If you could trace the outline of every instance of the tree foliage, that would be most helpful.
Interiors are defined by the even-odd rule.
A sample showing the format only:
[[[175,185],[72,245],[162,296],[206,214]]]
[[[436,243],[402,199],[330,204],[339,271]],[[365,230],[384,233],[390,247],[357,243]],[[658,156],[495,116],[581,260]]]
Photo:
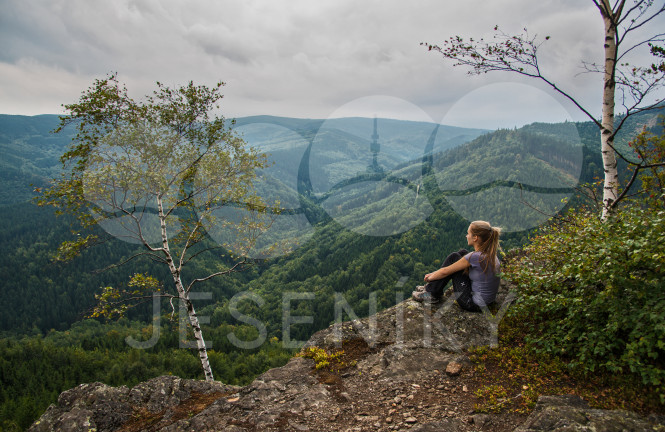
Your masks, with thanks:
[[[197,355],[179,348],[178,332],[173,330],[168,320],[163,320],[160,340],[154,347],[144,350],[131,348],[125,342],[125,337],[129,335],[140,339],[154,330],[141,323],[122,319],[118,322],[102,324],[94,320],[84,320],[73,325],[69,330],[61,332],[51,331],[45,336],[0,339],[0,431],[15,431],[26,430],[46,409],[50,404],[55,403],[60,393],[82,383],[99,381],[112,386],[126,385],[130,387],[152,378],[166,374],[192,379],[201,379],[203,375]],[[293,354],[272,340],[255,350],[237,350],[226,340],[227,333],[234,332],[241,335],[250,331],[246,327],[224,324],[208,330],[207,335],[213,341],[215,349],[210,351],[211,365],[217,378],[228,384],[237,385],[247,385],[258,375],[273,367],[283,366]]]
[[[653,387],[665,402],[665,287],[665,255],[661,246],[665,240],[665,211],[631,206],[602,224],[592,211],[577,210],[569,212],[566,223],[543,228],[524,250],[524,255],[506,265],[504,276],[519,286],[521,296],[508,313],[528,334],[526,340],[537,350],[570,359],[570,365],[590,374],[600,368],[613,373],[634,374],[644,383]]]
[[[665,242],[665,170],[663,166],[663,149],[665,134],[657,136],[644,131],[631,144],[636,160],[634,174],[629,181],[642,185],[639,193],[627,199],[622,211],[613,215],[603,222],[595,216],[595,211],[584,207],[570,209],[566,214],[538,230],[528,245],[504,267],[504,276],[518,286],[521,296],[509,312],[511,321],[527,333],[526,339],[536,350],[569,359],[571,367],[588,374],[600,369],[610,372],[635,376],[659,394],[665,404],[665,255],[662,246]]]
[[[210,241],[208,234],[211,230],[232,231],[226,238],[237,243],[234,250],[247,251],[267,222],[259,216],[267,208],[253,190],[252,183],[258,169],[266,165],[266,157],[252,149],[230,129],[224,118],[213,113],[222,97],[219,83],[214,87],[196,86],[192,83],[173,89],[158,83],[153,94],[136,103],[113,75],[106,79],[96,81],[80,98],[79,102],[64,106],[70,114],[62,117],[58,131],[73,123],[77,131],[71,147],[61,158],[64,168],[62,176],[43,192],[39,204],[56,206],[60,211],[73,214],[83,228],[100,225],[110,236],[140,245],[143,250],[125,261],[144,255],[168,268],[171,278],[170,290],[161,290],[160,296],[178,300],[186,306],[207,380],[212,378],[204,341],[190,294],[196,284],[239,270],[246,261],[242,260],[228,268],[220,261],[218,268],[207,274],[188,276],[182,273],[188,264],[205,253],[232,246]],[[124,313],[124,302],[145,299],[144,291],[159,285],[151,275],[134,275],[128,290],[108,286],[100,296],[100,305],[94,314]],[[64,242],[60,248],[60,258],[69,259],[97,240],[96,234],[90,233],[73,241]]]
[[[650,132],[645,128],[629,145],[634,151],[633,159],[634,163],[629,167],[632,172],[628,185],[624,189],[623,194],[633,198],[637,197],[648,206],[655,209],[665,207],[665,132],[665,117],[661,117],[660,122],[661,135]],[[626,195],[630,191],[630,187],[633,183],[637,183],[641,186],[640,189],[631,195]]]

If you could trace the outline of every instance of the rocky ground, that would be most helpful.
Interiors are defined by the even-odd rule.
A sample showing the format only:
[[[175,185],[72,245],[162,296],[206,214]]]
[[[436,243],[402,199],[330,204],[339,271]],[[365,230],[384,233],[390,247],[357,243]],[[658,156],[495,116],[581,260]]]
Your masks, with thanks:
[[[130,389],[125,387],[113,388],[99,383],[85,384],[64,393],[29,430],[37,431],[369,431],[620,431],[665,430],[664,418],[640,416],[634,413],[593,409],[577,396],[541,397],[534,411],[528,416],[510,411],[489,414],[477,412],[474,406],[479,402],[475,391],[486,383],[475,370],[467,351],[470,347],[491,344],[496,340],[496,327],[503,311],[495,310],[495,316],[463,312],[451,300],[432,307],[407,300],[372,317],[331,327],[313,335],[303,350],[303,356],[295,357],[282,367],[269,370],[247,386],[241,387],[168,377],[159,377]],[[503,289],[498,303],[506,305],[510,302],[510,295]]]

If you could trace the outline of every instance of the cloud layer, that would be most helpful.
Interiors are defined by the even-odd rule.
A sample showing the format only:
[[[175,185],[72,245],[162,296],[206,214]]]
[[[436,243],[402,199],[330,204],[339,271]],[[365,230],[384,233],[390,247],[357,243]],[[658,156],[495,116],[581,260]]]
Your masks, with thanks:
[[[150,92],[156,80],[175,86],[191,80],[204,84],[226,81],[224,114],[228,117],[262,114],[326,119],[340,107],[367,96],[380,95],[401,98],[423,109],[435,121],[456,117],[449,112],[458,100],[486,85],[504,82],[521,82],[552,94],[546,87],[509,74],[490,74],[474,78],[420,46],[420,42],[438,43],[452,35],[489,36],[496,23],[508,32],[519,32],[526,25],[531,33],[552,36],[541,52],[543,68],[593,109],[600,106],[601,83],[598,76],[580,73],[580,60],[595,61],[602,59],[602,20],[590,1],[535,2],[531,0],[465,1],[425,0],[414,2],[392,0],[250,1],[113,0],[0,0],[0,38],[0,112],[10,114],[61,113],[61,104],[74,102],[93,81],[115,70],[136,96]],[[469,122],[478,127],[509,127],[529,121],[529,116],[492,122],[492,110],[478,110],[478,120]],[[574,119],[583,119],[577,110],[557,95],[558,107],[552,108],[552,115],[560,116],[562,107]],[[534,108],[541,115],[551,111],[534,100]],[[495,107],[505,96],[499,95],[490,105]],[[371,106],[364,115],[372,116]]]

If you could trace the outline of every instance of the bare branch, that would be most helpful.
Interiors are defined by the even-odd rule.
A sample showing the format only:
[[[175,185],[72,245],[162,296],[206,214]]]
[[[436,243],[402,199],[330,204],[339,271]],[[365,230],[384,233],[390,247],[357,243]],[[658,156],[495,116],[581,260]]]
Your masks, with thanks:
[[[114,302],[109,302],[104,304],[110,308],[115,308],[119,306],[124,306],[130,303],[132,304],[127,307],[135,307],[145,303],[146,302],[153,299],[154,297],[165,298],[169,298],[171,302],[175,298],[180,298],[171,294],[165,293],[161,293],[159,294],[155,292],[149,296],[145,295],[139,296],[133,296]],[[98,305],[94,307],[87,310],[87,317],[93,317],[97,313],[96,308],[100,306]]]
[[[591,0],[598,9],[602,11],[602,6],[599,2],[598,0]]]
[[[544,212],[526,201],[523,196],[523,188],[521,183],[517,183],[519,187],[520,191],[520,202],[535,211],[549,218],[556,216],[551,214]]]
[[[614,138],[623,125],[630,116],[643,112],[662,108],[660,105],[663,99],[661,99],[645,107],[639,107],[634,106],[630,111],[623,115],[619,123],[615,126],[615,130],[612,136]],[[612,145],[612,149],[616,152],[619,157],[625,161],[631,162],[619,152]]]
[[[200,255],[206,252],[224,248],[221,246],[217,246],[213,247],[208,247],[198,251],[195,253],[191,255],[183,262],[183,266],[193,260]]]
[[[655,42],[665,42],[665,38],[664,40],[665,33],[660,33],[648,39],[635,44],[629,48],[623,51],[617,58],[617,62],[620,62],[623,57],[630,52],[639,47],[643,45],[648,44]]]
[[[634,170],[630,180],[629,181],[621,193],[613,203],[611,203],[610,207],[612,208],[616,208],[619,203],[620,202],[625,198],[627,193],[632,186],[636,179],[639,171],[639,167]]]
[[[597,183],[591,183],[593,184],[588,184],[580,185],[583,187],[576,187],[575,190],[597,206],[601,203],[597,194],[597,190],[596,188],[600,185]]]
[[[665,11],[665,4],[661,8],[656,11],[649,17],[645,19],[639,23],[635,25],[631,24],[628,28],[624,30],[625,35],[626,34],[639,28],[645,25],[654,19],[659,15]],[[638,17],[639,18],[646,12],[647,8],[646,7]],[[625,20],[630,14],[626,14],[624,18]],[[644,2],[639,2],[642,3]]]
[[[624,5],[625,5],[625,1],[622,0],[621,10],[613,11],[612,14],[620,18],[616,22],[617,27],[621,24],[632,15],[635,10],[639,10],[637,17],[631,19],[631,23],[638,19],[645,13],[645,9],[641,7],[644,3],[644,0],[636,1],[634,5],[628,9],[625,13],[622,14]]]
[[[185,291],[187,293],[189,293],[193,286],[197,283],[206,281],[218,276],[230,274],[239,271],[238,268],[243,265],[247,264],[247,260],[245,257],[244,259],[236,263],[229,269],[211,274],[203,278],[199,278],[192,281],[187,287]]]
[[[525,28],[525,35],[510,36],[501,31],[495,26],[497,43],[489,43],[481,39],[477,42],[472,39],[467,42],[459,36],[452,37],[445,41],[443,47],[426,43],[420,44],[427,46],[429,51],[436,51],[455,62],[453,66],[467,66],[472,69],[468,73],[474,75],[495,71],[513,72],[527,77],[539,79],[570,101],[600,128],[601,126],[599,121],[571,95],[542,74],[538,63],[537,54],[540,47],[549,37],[540,43],[536,42],[536,36],[530,37]]]
[[[101,269],[94,270],[94,273],[101,273],[109,270],[115,268],[117,268],[141,256],[148,256],[154,261],[163,263],[167,262],[163,258],[158,255],[151,252],[139,252],[134,254],[126,259],[118,263],[115,263]]]

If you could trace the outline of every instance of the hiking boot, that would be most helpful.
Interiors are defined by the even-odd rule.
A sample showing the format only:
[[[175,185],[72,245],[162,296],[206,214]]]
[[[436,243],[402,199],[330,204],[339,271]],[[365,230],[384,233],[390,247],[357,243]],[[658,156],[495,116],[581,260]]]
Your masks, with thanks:
[[[419,302],[430,304],[434,304],[439,302],[441,298],[435,297],[429,292],[423,291],[413,291],[412,295],[412,299]]]

